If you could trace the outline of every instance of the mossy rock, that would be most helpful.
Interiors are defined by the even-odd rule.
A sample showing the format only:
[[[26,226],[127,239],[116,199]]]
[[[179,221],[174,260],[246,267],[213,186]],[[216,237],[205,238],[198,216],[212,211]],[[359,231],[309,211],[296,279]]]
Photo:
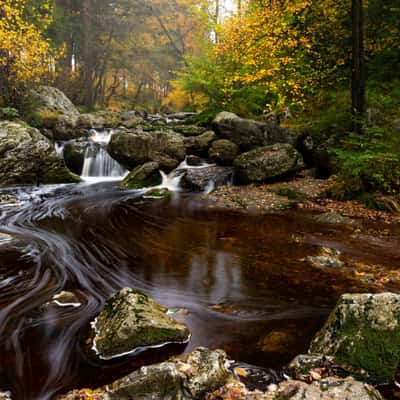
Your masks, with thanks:
[[[184,343],[188,341],[190,336],[189,330],[184,324],[174,320],[166,314],[167,308],[159,304],[143,293],[134,289],[125,288],[109,299],[105,305],[103,310],[93,323],[95,334],[93,344],[100,358],[105,359],[109,359],[133,352],[138,348],[160,346],[169,343]]]
[[[363,374],[373,382],[381,384],[392,382],[399,367],[400,357],[400,295],[389,293],[379,294],[349,294],[343,295],[322,330],[317,334],[310,347],[309,352],[333,356],[337,362]]]
[[[128,174],[120,184],[120,188],[125,189],[139,189],[147,187],[155,186],[161,184],[162,180],[161,175],[159,171],[159,164],[156,162],[148,162],[136,168]]]
[[[143,196],[144,199],[151,199],[158,200],[165,199],[169,199],[173,196],[173,192],[166,188],[156,188],[146,192]]]

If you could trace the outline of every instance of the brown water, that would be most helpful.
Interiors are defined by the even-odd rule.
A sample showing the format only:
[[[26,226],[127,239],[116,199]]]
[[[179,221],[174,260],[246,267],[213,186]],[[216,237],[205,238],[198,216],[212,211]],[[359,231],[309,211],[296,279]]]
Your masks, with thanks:
[[[0,244],[0,389],[11,391],[14,399],[47,399],[75,387],[93,387],[108,383],[142,364],[164,360],[173,354],[191,350],[199,345],[225,349],[231,358],[256,365],[279,368],[297,354],[305,351],[312,336],[320,327],[342,292],[398,290],[400,286],[396,278],[399,258],[400,228],[375,224],[363,227],[361,233],[354,234],[354,228],[342,226],[326,226],[313,222],[311,214],[294,210],[279,214],[256,216],[208,209],[202,200],[192,195],[181,195],[169,201],[141,201],[134,192],[121,192],[110,184],[69,186],[43,191],[36,189],[26,189],[21,192],[26,198],[19,206],[0,209],[0,232],[12,234],[16,241]],[[87,355],[83,345],[88,323],[99,311],[109,295],[126,286],[141,289],[160,302],[172,308],[183,308],[177,317],[188,324],[193,334],[187,348],[173,346],[106,363]],[[376,276],[357,274],[353,268],[314,268],[300,260],[306,256],[316,254],[321,245],[340,249],[343,259],[358,265],[374,265],[374,270],[390,272],[395,278],[378,282]],[[60,308],[44,305],[60,290],[75,291],[83,305],[78,308]]]

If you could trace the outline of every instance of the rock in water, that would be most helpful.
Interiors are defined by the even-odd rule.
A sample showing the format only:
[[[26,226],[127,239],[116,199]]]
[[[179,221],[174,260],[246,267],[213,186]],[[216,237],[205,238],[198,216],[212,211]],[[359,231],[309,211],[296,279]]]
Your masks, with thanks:
[[[157,162],[162,170],[169,171],[177,167],[181,161],[185,159],[185,149],[183,136],[172,131],[143,132],[139,129],[134,131],[114,134],[111,139],[108,149],[109,155],[128,169],[133,169],[140,165],[150,161]]]
[[[224,384],[231,375],[229,369],[229,362],[225,353],[221,350],[211,350],[200,347],[190,354],[174,358],[162,363],[143,367],[138,370],[106,387],[92,392],[93,398],[104,400],[126,400],[130,399],[139,400],[187,400],[204,399],[206,395]],[[72,392],[59,398],[65,400],[77,400],[82,398],[84,390]]]
[[[137,189],[154,186],[161,184],[162,180],[161,175],[159,171],[159,164],[155,162],[148,162],[136,168],[128,174],[120,184],[120,188],[125,189]]]
[[[209,189],[213,189],[220,186],[226,185],[232,180],[233,176],[233,171],[232,167],[212,166],[207,167],[191,169],[186,170],[184,174],[182,179],[181,184],[183,188],[195,191],[203,191]]]
[[[65,165],[64,161],[58,157],[51,143],[37,129],[26,126],[23,122],[19,122],[0,121],[0,186],[20,184],[50,184],[79,182],[80,178],[69,171]]]
[[[236,176],[238,182],[244,184],[252,182],[261,182],[292,174],[305,167],[302,157],[292,145],[288,144],[277,144],[272,146],[261,147],[243,154],[236,158],[234,165]]]
[[[161,346],[168,343],[184,343],[188,341],[190,337],[189,329],[183,324],[171,318],[166,314],[167,308],[159,304],[146,295],[136,290],[125,288],[116,294],[108,300],[103,310],[92,324],[95,332],[95,336],[93,342],[93,347],[102,359],[109,359],[133,352],[139,348]]]
[[[400,363],[400,295],[391,293],[384,293],[380,294],[347,294],[343,295],[321,331],[315,337],[308,352],[321,354],[334,357],[339,364],[351,366],[360,372],[364,371],[367,377],[377,383],[387,383],[393,380]]]

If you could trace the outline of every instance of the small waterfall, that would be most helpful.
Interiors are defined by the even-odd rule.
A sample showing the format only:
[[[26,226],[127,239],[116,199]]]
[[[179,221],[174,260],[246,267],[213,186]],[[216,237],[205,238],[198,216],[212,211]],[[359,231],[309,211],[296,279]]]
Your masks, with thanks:
[[[93,143],[88,146],[86,150],[83,168],[82,173],[82,178],[121,178],[125,175],[127,171],[118,162],[111,158],[104,147],[96,143]]]
[[[56,142],[55,145],[55,150],[57,154],[59,157],[63,157],[65,144],[62,142]]]
[[[157,187],[168,189],[172,191],[179,191],[181,190],[180,183],[185,172],[181,170],[178,169],[174,170],[169,174],[165,174],[163,171],[159,171],[162,177],[162,183]]]

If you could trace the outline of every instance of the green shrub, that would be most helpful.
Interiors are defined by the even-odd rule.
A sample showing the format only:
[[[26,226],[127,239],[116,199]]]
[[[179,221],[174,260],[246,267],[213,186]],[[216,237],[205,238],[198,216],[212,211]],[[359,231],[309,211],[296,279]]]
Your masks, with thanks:
[[[13,120],[19,118],[20,116],[18,110],[12,107],[5,107],[0,109],[0,118],[9,120]]]
[[[338,166],[338,184],[333,193],[338,197],[343,198],[351,198],[363,196],[367,193],[373,193],[377,192],[387,194],[396,194],[400,187],[400,153],[395,151],[386,139],[382,129],[369,129],[362,135],[351,134],[344,142],[342,148],[333,150],[337,158]]]

